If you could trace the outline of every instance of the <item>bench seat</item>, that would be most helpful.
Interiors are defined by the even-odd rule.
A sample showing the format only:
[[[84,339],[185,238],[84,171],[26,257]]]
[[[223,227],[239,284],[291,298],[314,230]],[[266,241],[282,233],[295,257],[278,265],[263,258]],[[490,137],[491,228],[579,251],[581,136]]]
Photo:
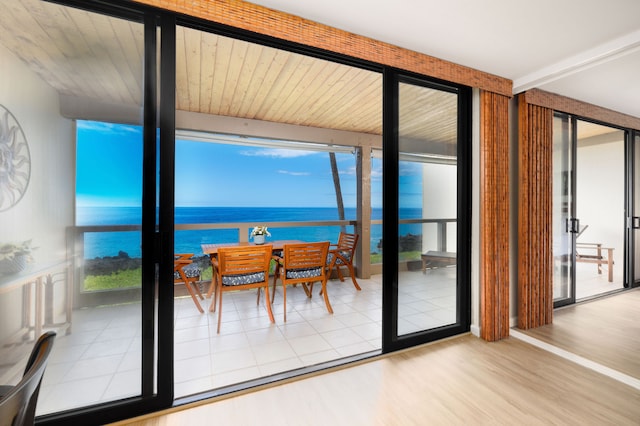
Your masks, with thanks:
[[[603,247],[601,243],[576,243],[576,262],[591,263],[597,264],[597,270],[598,274],[602,274],[602,265],[607,265],[608,271],[608,282],[613,282],[613,267],[614,263],[613,258],[613,252],[614,248],[608,247]],[[584,252],[578,253],[577,250],[594,250],[585,255]]]
[[[422,272],[426,274],[426,267],[434,268],[452,265],[455,265],[457,260],[457,253],[452,252],[432,251],[428,251],[421,255],[422,263]]]

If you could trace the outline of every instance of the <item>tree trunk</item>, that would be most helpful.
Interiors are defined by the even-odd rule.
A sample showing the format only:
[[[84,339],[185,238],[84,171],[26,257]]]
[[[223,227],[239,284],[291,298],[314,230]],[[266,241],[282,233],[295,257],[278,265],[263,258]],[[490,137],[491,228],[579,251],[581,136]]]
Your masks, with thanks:
[[[335,189],[337,205],[338,208],[339,220],[345,220],[345,215],[343,201],[337,164],[334,152],[329,152],[330,161],[331,163],[332,175]],[[342,232],[346,232],[346,227],[342,224],[341,229]]]

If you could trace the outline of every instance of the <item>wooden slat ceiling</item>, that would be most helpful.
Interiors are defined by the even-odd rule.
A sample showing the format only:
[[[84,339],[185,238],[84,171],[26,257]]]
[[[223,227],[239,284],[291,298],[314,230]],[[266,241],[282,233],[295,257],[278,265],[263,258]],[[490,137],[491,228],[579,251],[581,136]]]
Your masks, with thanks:
[[[380,74],[348,66],[187,28],[180,27],[177,31],[177,108],[186,111],[380,135],[382,131],[382,79]],[[0,16],[0,43],[10,50],[43,80],[63,95],[102,102],[137,107],[141,106],[143,67],[143,25],[35,0],[3,1],[3,12]],[[455,143],[456,102],[449,102],[450,94],[438,91],[406,86],[403,97],[408,101],[403,107],[403,137],[441,144]]]
[[[177,109],[307,126],[381,134],[382,122],[381,102],[382,96],[381,75],[352,67],[194,30],[180,27],[177,32]]]

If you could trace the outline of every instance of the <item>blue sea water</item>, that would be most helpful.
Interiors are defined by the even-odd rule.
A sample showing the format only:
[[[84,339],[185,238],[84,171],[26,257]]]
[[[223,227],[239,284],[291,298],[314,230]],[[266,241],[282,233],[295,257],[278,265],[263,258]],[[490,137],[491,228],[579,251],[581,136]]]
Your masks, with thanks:
[[[271,207],[177,207],[175,211],[175,220],[177,224],[193,224],[245,222],[253,226],[268,222],[314,221],[339,220],[337,208]],[[141,235],[139,231],[126,232],[105,232],[85,233],[85,258],[89,259],[108,256],[117,256],[120,251],[126,252],[130,257],[141,257]],[[78,226],[141,225],[141,207],[77,207],[76,221]],[[210,243],[238,242],[238,233],[236,229],[229,230],[202,230],[176,231],[174,252],[201,254],[201,244]],[[340,230],[339,226],[307,227],[268,228],[272,235],[267,240],[282,240],[293,239],[305,241],[337,241]],[[375,251],[382,236],[382,225],[371,225],[371,250]],[[421,225],[401,225],[400,234],[404,235],[408,233],[417,234],[421,233]],[[421,218],[421,209],[406,209],[401,212],[401,218]],[[345,220],[355,220],[356,208],[345,208]],[[373,208],[372,219],[382,219],[382,209]],[[348,227],[347,232],[353,232],[353,227]]]

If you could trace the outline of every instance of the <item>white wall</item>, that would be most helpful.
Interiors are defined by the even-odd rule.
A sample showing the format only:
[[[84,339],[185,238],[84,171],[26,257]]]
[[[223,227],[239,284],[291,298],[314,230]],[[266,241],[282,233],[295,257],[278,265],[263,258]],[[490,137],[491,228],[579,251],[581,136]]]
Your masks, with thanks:
[[[31,161],[31,178],[25,194],[19,202],[7,211],[0,212],[0,243],[32,239],[34,245],[39,248],[33,252],[34,262],[30,267],[34,269],[46,264],[64,260],[66,256],[66,228],[74,223],[74,173],[75,133],[72,121],[62,118],[59,114],[58,96],[56,91],[28,69],[19,59],[0,44],[0,103],[12,113],[21,126],[29,145]],[[12,333],[21,316],[17,309],[22,305],[16,292],[0,293],[0,339]],[[0,288],[10,280],[12,276],[0,276]],[[56,306],[57,312],[62,306]]]
[[[589,225],[578,239],[578,243],[602,243],[604,247],[614,247],[614,280],[622,282],[623,276],[624,254],[624,228],[625,224],[624,211],[624,134],[619,131],[620,139],[617,141],[585,146],[578,145],[577,156],[577,174],[576,214],[581,226]],[[595,272],[596,265],[590,265]],[[588,251],[582,254],[590,254]]]
[[[423,218],[428,219],[440,219],[444,218],[455,219],[457,215],[457,165],[451,165],[426,163],[422,165],[423,171]],[[437,250],[438,236],[438,225],[432,224],[423,224],[422,229],[423,240],[422,245],[422,251]],[[456,226],[453,224],[447,227],[447,244],[446,251],[451,252],[457,252],[456,244],[457,240],[456,235]]]

